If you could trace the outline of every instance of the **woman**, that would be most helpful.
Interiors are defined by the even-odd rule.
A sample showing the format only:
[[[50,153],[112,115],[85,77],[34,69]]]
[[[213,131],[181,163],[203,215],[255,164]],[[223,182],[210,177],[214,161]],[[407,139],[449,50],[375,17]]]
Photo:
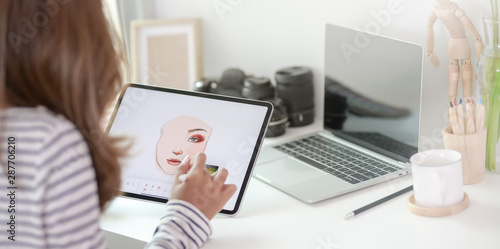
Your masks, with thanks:
[[[99,228],[99,214],[116,194],[120,184],[120,167],[117,160],[127,152],[116,145],[119,139],[107,137],[99,125],[104,111],[120,90],[122,82],[120,71],[124,58],[103,13],[101,0],[39,0],[35,1],[1,0],[0,5],[0,134],[1,148],[0,193],[0,219],[9,228],[0,230],[0,244],[9,248],[104,248],[105,244]],[[188,158],[178,167],[177,176],[189,171],[187,181],[175,180],[166,214],[162,219],[149,247],[170,248],[199,248],[212,232],[208,222],[224,205],[237,188],[233,185],[223,185],[228,173],[223,170],[211,177],[204,167],[205,154],[199,154],[192,158]],[[208,203],[195,203],[200,197],[193,194],[195,189],[212,190]]]

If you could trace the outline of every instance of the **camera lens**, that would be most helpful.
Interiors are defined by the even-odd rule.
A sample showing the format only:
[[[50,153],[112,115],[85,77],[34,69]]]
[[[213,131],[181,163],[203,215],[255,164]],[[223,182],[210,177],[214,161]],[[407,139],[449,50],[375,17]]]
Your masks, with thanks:
[[[241,93],[243,97],[259,100],[270,99],[274,97],[275,96],[274,91],[274,87],[273,87],[269,78],[259,77],[248,77],[247,79],[246,77]]]
[[[314,93],[311,68],[305,67],[297,67],[289,67],[277,71],[275,77],[277,85],[276,89],[278,97],[282,99],[286,107],[289,116],[290,126],[294,127],[303,126],[312,123],[314,120]]]
[[[279,136],[284,134],[288,123],[288,116],[285,105],[281,99],[275,97],[275,90],[269,78],[261,77],[246,77],[242,90],[242,96],[247,98],[259,100],[269,101],[273,105],[274,109],[265,136],[268,137],[274,137]]]
[[[304,84],[312,80],[312,73],[311,69],[307,67],[302,67],[297,66],[293,67],[290,67],[279,70],[276,73],[276,81],[280,83],[281,84],[291,84],[295,85],[300,84]]]
[[[288,125],[288,116],[285,105],[284,104],[282,100],[278,98],[274,98],[269,100],[272,104],[274,108],[272,116],[268,126],[268,128],[265,135],[267,137],[275,137],[283,135],[285,133],[287,125]]]

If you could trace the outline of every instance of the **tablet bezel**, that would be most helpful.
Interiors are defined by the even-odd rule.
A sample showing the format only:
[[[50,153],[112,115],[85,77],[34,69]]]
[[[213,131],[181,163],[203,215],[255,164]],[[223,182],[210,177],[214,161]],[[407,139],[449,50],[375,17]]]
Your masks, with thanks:
[[[213,99],[230,102],[261,106],[267,108],[265,116],[260,128],[260,131],[256,142],[241,186],[237,191],[238,196],[233,210],[222,209],[219,213],[230,215],[236,215],[239,210],[250,179],[260,150],[263,142],[268,125],[270,121],[273,110],[273,106],[270,102],[221,95],[177,89],[134,83],[126,83],[123,87],[117,100],[105,131],[108,135],[114,121],[118,110],[122,102],[125,92],[130,88],[137,88],[156,91],[178,94],[201,98]],[[139,200],[160,203],[167,203],[169,199],[166,199],[150,196],[126,192],[119,190],[119,195],[123,197]]]

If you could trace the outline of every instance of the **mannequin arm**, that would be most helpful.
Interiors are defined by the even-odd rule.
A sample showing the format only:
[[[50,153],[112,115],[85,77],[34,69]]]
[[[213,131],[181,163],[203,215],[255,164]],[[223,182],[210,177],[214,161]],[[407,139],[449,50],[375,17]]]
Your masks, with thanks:
[[[473,37],[475,42],[475,51],[478,59],[481,55],[484,48],[484,45],[481,39],[480,35],[474,26],[471,21],[462,9],[457,9],[455,13],[455,14],[459,19],[467,30]]]
[[[434,8],[429,15],[426,27],[426,38],[427,54],[431,61],[434,66],[439,66],[439,59],[433,54],[434,46],[434,32],[433,27],[437,20],[437,18],[435,14],[434,13]]]

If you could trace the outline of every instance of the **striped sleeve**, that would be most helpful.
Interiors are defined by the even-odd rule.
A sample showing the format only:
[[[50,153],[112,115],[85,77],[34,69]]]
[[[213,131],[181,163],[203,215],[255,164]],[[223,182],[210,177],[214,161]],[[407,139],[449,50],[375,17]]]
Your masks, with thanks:
[[[78,130],[64,130],[53,138],[57,142],[50,142],[45,148],[46,156],[39,167],[45,170],[39,186],[45,190],[42,197],[42,218],[47,246],[49,248],[89,248],[104,247],[104,241],[99,226],[99,218],[100,212],[97,195],[97,186],[91,158],[87,146]]]
[[[0,221],[11,221],[11,232],[4,230],[0,231],[0,248],[82,248],[106,248],[104,237],[99,228],[99,220],[100,212],[98,199],[96,178],[88,146],[82,135],[71,122],[44,109],[38,108],[15,108],[3,113],[5,120],[0,124],[5,126],[5,133],[0,133],[2,152],[6,149],[6,141],[15,141],[15,153],[11,157],[15,162],[12,172],[0,171],[0,179],[7,179],[6,172],[12,176],[13,182],[0,181],[0,206],[5,207],[12,203],[13,209],[0,209]],[[2,161],[6,162],[6,154],[0,153]],[[10,198],[6,194],[8,190],[15,194]]]
[[[167,210],[165,216],[161,218],[160,223],[152,240],[146,247],[147,249],[172,248],[186,249],[199,248],[204,244],[212,233],[212,228],[207,218],[193,205],[187,202],[179,200],[172,200],[167,203]]]

